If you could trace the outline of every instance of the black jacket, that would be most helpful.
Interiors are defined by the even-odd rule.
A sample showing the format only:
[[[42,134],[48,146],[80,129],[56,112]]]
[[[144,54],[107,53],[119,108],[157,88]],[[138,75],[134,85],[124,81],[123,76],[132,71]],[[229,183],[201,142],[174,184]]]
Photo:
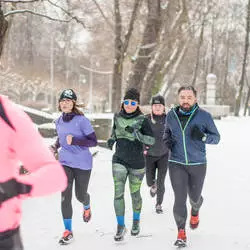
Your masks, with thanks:
[[[146,116],[148,117],[149,123],[153,132],[153,135],[155,139],[155,144],[151,146],[149,146],[149,148],[147,151],[147,156],[160,157],[164,156],[169,153],[167,152],[169,151],[167,146],[166,145],[163,140],[164,128],[165,121],[166,117],[166,113],[160,116],[153,115],[152,117],[150,114]]]
[[[144,168],[145,166],[143,151],[143,146],[146,140],[154,143],[153,133],[147,118],[143,115],[139,109],[131,114],[127,114],[123,109],[117,114],[115,115],[114,120],[113,131],[112,136],[116,141],[116,148],[115,152],[113,156],[113,163],[119,163],[129,168],[137,169]],[[130,133],[125,130],[126,126],[136,127],[137,132]]]

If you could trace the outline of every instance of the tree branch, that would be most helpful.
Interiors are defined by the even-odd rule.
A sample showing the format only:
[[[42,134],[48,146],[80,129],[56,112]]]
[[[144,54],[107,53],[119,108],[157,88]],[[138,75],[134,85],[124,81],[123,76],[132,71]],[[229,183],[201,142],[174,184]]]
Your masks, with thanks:
[[[109,27],[110,27],[113,32],[114,30],[114,25],[112,25],[112,24],[106,16],[103,11],[99,4],[96,0],[92,0],[93,3],[94,1],[94,3],[102,16],[107,23]]]
[[[124,54],[122,52],[123,42],[121,37],[122,29],[122,22],[120,10],[120,4],[119,0],[114,0],[114,6],[115,12],[114,10],[115,18],[115,52],[117,57],[119,57]]]
[[[21,10],[16,10],[10,11],[4,14],[4,18],[5,17],[16,14],[23,13],[28,13],[42,17],[46,18],[52,21],[66,22],[67,23],[71,21],[71,19],[69,20],[64,20],[53,18],[44,14],[39,13],[26,9],[19,9]]]
[[[80,65],[80,68],[82,68],[88,71],[99,74],[109,75],[113,73],[113,71],[102,71],[91,68],[84,65]]]
[[[179,0],[180,8],[180,9],[175,18],[172,24],[171,25],[170,30],[171,32],[176,29],[179,24],[181,19],[182,19],[183,15],[185,15],[185,1],[181,0]]]
[[[136,21],[137,11],[139,8],[141,1],[142,0],[135,0],[134,6],[130,21],[127,33],[126,32],[125,37],[123,45],[123,52],[124,54],[128,51],[127,50],[129,43],[133,30],[135,21]]]
[[[27,1],[23,0],[0,0],[0,2],[7,3],[28,3],[41,1],[43,0],[25,0]]]
[[[181,63],[182,62],[187,50],[189,42],[190,42],[191,38],[189,37],[184,44],[182,48],[181,47],[179,52],[178,57],[171,71],[171,77],[168,82],[165,89],[160,91],[165,98],[168,91],[169,89],[173,83],[174,80],[176,76],[177,71]]]
[[[65,10],[64,8],[49,0],[47,0],[52,6],[53,4],[53,6],[58,8],[70,17],[71,17],[71,19],[76,21],[76,22],[80,24],[85,28],[86,28],[86,26],[84,22],[80,20],[77,16],[72,15],[69,11]]]

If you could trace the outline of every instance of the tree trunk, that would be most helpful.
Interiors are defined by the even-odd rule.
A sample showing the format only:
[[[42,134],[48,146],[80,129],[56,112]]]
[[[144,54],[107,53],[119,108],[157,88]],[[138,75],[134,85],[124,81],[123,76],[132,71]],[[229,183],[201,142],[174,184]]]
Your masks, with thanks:
[[[143,80],[141,92],[141,96],[142,96],[141,100],[141,104],[143,105],[147,104],[148,100],[148,95],[149,97],[152,93],[152,88],[155,84],[156,75],[159,73],[162,66],[162,62],[167,55],[166,49],[167,51],[167,46],[164,42],[164,38],[166,35],[165,31],[163,30],[162,29],[161,35],[160,44],[154,56],[154,57],[149,64]]]
[[[240,88],[239,91],[238,95],[236,99],[235,114],[235,116],[239,116],[240,109],[241,105],[242,96],[243,94],[243,90],[245,79],[246,67],[247,63],[247,59],[249,44],[249,40],[250,22],[250,0],[248,0],[247,12],[246,21],[246,28],[245,45],[244,54],[243,58],[241,75],[239,83]]]
[[[160,89],[165,75],[171,67],[174,67],[175,63],[178,59],[179,53],[182,49],[183,44],[188,34],[187,29],[186,31],[188,20],[188,15],[184,0],[177,1],[170,1],[168,7],[164,16],[163,16],[166,20],[163,21],[164,26],[162,29],[157,49],[154,57],[151,61],[147,68],[145,76],[143,80],[141,92],[141,104],[147,104],[151,97],[153,90],[157,84],[158,90]],[[178,12],[176,11],[178,8]]]
[[[23,58],[27,58],[27,62],[26,62],[28,67],[30,67],[31,71],[32,72],[33,72],[33,68],[35,65],[33,51],[33,43],[32,28],[34,24],[33,23],[33,15],[31,15],[27,17],[26,22],[26,29],[25,33],[26,35],[25,39],[26,45],[26,50],[25,48],[24,53],[26,53],[26,55],[23,55]]]
[[[4,14],[2,10],[2,6],[0,2],[0,58],[1,58],[3,51],[4,41],[6,34],[7,29],[8,27],[8,23],[5,19]]]
[[[180,46],[176,45],[177,46],[173,51],[173,52],[170,57],[164,65],[162,68],[162,55],[164,55],[161,50],[158,52],[155,58],[151,63],[147,71],[147,73],[144,79],[143,83],[143,87],[141,91],[141,104],[145,105],[146,104],[148,103],[152,94],[152,90],[156,83],[156,80],[157,76],[163,78],[166,73],[167,73],[171,66],[173,66],[177,59],[179,54]]]
[[[244,116],[246,116],[246,114],[250,106],[249,99],[250,101],[250,88],[247,77],[246,75],[246,79],[248,90],[247,95],[245,103],[244,112]],[[248,115],[250,115],[249,112]]]
[[[150,62],[152,52],[154,51],[157,44],[160,28],[161,30],[161,13],[160,0],[148,0],[148,13],[147,22],[140,47],[134,63],[134,66],[131,73],[129,75],[128,86],[137,88],[139,91],[141,88],[143,79],[146,73],[147,68]]]
[[[195,86],[198,70],[199,66],[200,58],[201,47],[203,42],[204,29],[205,23],[205,17],[203,17],[203,18],[200,34],[198,44],[196,56],[196,61],[194,69],[193,77],[191,83],[192,86]]]
[[[120,11],[120,5],[119,0],[114,0],[114,4],[115,12],[114,10],[115,16],[115,48],[114,63],[113,70],[112,91],[112,111],[114,112],[118,110],[118,106],[121,98],[122,75],[123,69],[123,53],[122,55],[123,44],[121,39],[122,29],[122,23]]]
[[[115,49],[114,56],[113,75],[112,82],[112,112],[114,112],[118,111],[120,107],[121,97],[122,86],[123,70],[123,66],[125,55],[127,51],[129,44],[130,39],[133,31],[134,25],[139,7],[142,0],[135,0],[132,13],[127,31],[124,38],[124,41],[122,41],[122,20],[120,10],[120,1],[118,0],[114,0],[115,26],[115,41],[114,45]]]
[[[215,26],[214,21],[215,23],[215,18],[214,15],[212,19],[211,34],[211,47],[210,62],[210,72],[208,73],[214,73],[215,65],[215,31],[214,31],[215,29],[214,24]]]
[[[180,50],[180,52],[178,54],[178,58],[171,71],[171,77],[169,81],[168,82],[167,88],[166,89],[163,93],[163,97],[164,95],[165,97],[168,90],[172,85],[174,81],[174,80],[176,77],[177,71],[181,64],[181,62],[182,62],[187,50],[190,39],[187,39],[187,40],[183,46]]]
[[[224,73],[221,89],[221,104],[223,105],[225,102],[225,94],[227,90],[227,86],[228,72],[229,57],[229,53],[230,39],[229,30],[227,30],[226,39],[226,51],[224,67]]]
[[[204,101],[203,99],[204,104],[207,104],[207,82],[206,78],[209,72],[208,73],[209,67],[209,61],[205,59],[204,72],[203,78],[204,80],[203,79],[204,83]]]

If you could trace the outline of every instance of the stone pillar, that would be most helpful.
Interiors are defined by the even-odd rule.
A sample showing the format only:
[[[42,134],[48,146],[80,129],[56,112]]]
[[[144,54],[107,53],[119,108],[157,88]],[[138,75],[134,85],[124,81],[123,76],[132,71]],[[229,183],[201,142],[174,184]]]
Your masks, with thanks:
[[[208,74],[206,78],[207,84],[207,88],[206,101],[207,105],[215,105],[216,97],[216,84],[217,78],[215,74],[209,73],[211,74]]]

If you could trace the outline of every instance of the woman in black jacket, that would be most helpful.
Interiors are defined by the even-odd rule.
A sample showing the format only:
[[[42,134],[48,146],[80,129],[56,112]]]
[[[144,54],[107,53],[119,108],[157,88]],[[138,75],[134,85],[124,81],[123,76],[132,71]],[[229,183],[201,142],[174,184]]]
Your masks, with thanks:
[[[115,241],[119,241],[123,240],[126,231],[125,222],[125,202],[124,195],[126,182],[129,181],[130,191],[132,200],[133,212],[133,222],[131,230],[131,235],[138,235],[140,231],[140,217],[142,206],[142,198],[140,192],[141,185],[145,174],[145,164],[143,152],[143,144],[152,145],[154,142],[153,134],[147,118],[142,113],[139,106],[140,98],[140,94],[136,89],[132,88],[127,90],[119,113],[115,114],[114,118],[113,129],[111,137],[108,141],[108,146],[111,150],[115,142],[116,142],[115,152],[112,161],[112,168],[114,183],[114,189],[115,193],[114,198],[114,205],[117,222],[117,232],[114,237]]]
[[[155,139],[155,144],[149,147],[146,147],[144,152],[146,161],[146,174],[147,184],[150,188],[150,194],[153,198],[156,194],[156,213],[163,213],[162,204],[165,191],[165,179],[168,167],[168,149],[166,145],[163,141],[163,137],[165,120],[166,116],[165,109],[165,102],[164,97],[160,95],[155,95],[157,96],[153,96],[151,101],[152,109],[151,114],[148,115],[149,120]],[[155,175],[157,171],[157,176]]]

